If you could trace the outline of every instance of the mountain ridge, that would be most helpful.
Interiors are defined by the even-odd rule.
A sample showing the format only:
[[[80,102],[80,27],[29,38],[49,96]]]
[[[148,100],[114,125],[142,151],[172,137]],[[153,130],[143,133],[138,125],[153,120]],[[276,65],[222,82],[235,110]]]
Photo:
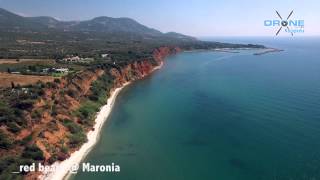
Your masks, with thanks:
[[[196,38],[189,36],[176,33],[177,37],[176,37],[171,33],[164,33],[160,31],[146,26],[140,23],[133,19],[127,17],[113,18],[115,17],[101,16],[95,17],[89,20],[75,21],[61,21],[49,16],[24,17],[4,9],[0,7],[0,30],[5,31],[12,31],[13,29],[20,30],[30,30],[43,31],[47,30],[64,31],[87,32],[92,32],[109,33],[109,34],[121,32],[146,36],[161,37],[161,36],[180,39],[182,38],[186,40],[196,40]]]
[[[179,47],[184,50],[201,49],[230,48],[263,48],[264,46],[259,45],[239,44],[223,43],[208,41],[202,41],[190,36],[174,32],[169,32],[165,33],[141,24],[133,19],[127,18],[115,18],[104,16],[100,16],[89,20],[81,21],[61,21],[55,18],[47,16],[29,17],[24,17],[0,8],[0,59],[13,58],[35,58],[39,59],[44,58],[53,58],[62,57],[72,54],[76,54],[86,57],[95,57],[105,53],[116,52],[122,53],[131,52],[138,52],[141,54],[147,54],[151,52],[156,48],[164,46]]]

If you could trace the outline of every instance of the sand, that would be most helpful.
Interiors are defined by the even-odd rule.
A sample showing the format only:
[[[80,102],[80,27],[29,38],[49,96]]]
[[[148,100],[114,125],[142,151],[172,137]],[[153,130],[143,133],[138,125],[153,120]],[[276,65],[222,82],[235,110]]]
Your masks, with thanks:
[[[99,111],[95,120],[94,130],[88,132],[87,137],[88,141],[84,144],[83,144],[79,150],[72,153],[70,157],[67,159],[63,161],[59,162],[55,162],[52,166],[52,168],[56,170],[52,171],[51,169],[51,171],[43,172],[43,174],[39,176],[39,179],[46,180],[59,180],[66,179],[71,175],[69,172],[70,169],[75,166],[79,166],[80,163],[86,156],[94,146],[97,142],[99,138],[99,135],[104,123],[107,119],[110,114],[114,104],[117,96],[122,89],[127,85],[131,83],[130,82],[126,82],[123,86],[116,89],[114,91],[107,101],[107,104],[101,107],[100,111]],[[155,70],[159,69],[162,67],[163,63],[161,61],[161,64],[153,69],[151,72]]]
[[[101,107],[100,111],[99,111],[95,120],[94,130],[88,132],[87,136],[88,140],[85,144],[83,144],[79,150],[72,153],[70,157],[67,159],[61,162],[57,162],[52,165],[55,169],[55,171],[51,172],[44,172],[44,174],[39,177],[40,179],[49,180],[60,180],[68,176],[69,174],[69,169],[73,167],[75,165],[80,163],[83,158],[87,155],[94,146],[98,140],[101,129],[104,123],[107,119],[110,114],[116,98],[119,93],[125,86],[129,84],[130,83],[125,83],[122,87],[115,89],[111,96],[107,99],[107,104]]]

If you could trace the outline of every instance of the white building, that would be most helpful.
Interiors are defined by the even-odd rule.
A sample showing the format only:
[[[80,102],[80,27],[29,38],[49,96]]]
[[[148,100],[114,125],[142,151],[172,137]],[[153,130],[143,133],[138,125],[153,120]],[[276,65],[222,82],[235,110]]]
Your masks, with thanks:
[[[70,62],[76,62],[80,61],[81,58],[78,56],[73,56],[64,58],[63,57],[63,61]]]
[[[104,58],[109,57],[109,54],[101,54],[101,57]]]
[[[52,69],[56,72],[59,73],[68,73],[69,71],[69,69],[67,68],[60,68],[56,69]]]

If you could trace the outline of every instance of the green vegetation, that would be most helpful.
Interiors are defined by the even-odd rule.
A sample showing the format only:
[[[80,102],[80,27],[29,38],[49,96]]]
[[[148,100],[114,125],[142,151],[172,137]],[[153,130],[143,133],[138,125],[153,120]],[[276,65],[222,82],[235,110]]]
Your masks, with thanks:
[[[4,126],[7,127],[7,130],[13,133],[18,133],[21,129],[26,127],[28,123],[25,118],[26,113],[30,113],[31,117],[33,121],[38,121],[41,117],[42,113],[41,108],[31,112],[34,103],[38,97],[44,95],[44,90],[42,89],[49,85],[39,82],[33,85],[29,85],[24,87],[15,86],[15,89],[8,89],[0,91],[1,96],[0,97],[0,126]],[[53,84],[55,83],[50,83]]]
[[[5,124],[8,128],[8,130],[14,133],[16,133],[20,131],[20,127],[18,126],[22,126],[26,123],[23,120],[22,114],[20,109],[13,109],[7,104],[3,102],[0,102],[0,125],[3,124]]]
[[[130,50],[126,52],[117,52],[113,53],[110,55],[112,63],[114,61],[126,62],[130,60],[145,59],[150,59],[151,57],[151,53],[150,51],[146,51],[140,52],[142,51],[134,52]]]
[[[21,129],[15,122],[8,122],[7,124],[8,130],[14,133],[18,133]]]
[[[62,81],[58,78],[57,78],[55,79],[54,80],[55,83],[60,83]]]
[[[87,137],[85,133],[83,132],[78,132],[74,134],[71,134],[69,137],[69,145],[71,148],[75,148],[80,147],[83,143],[87,142]]]
[[[63,125],[68,128],[69,131],[73,134],[75,134],[79,132],[83,132],[83,128],[79,125],[76,123],[70,120],[66,119],[64,120],[63,121]]]
[[[22,157],[31,159],[36,160],[44,160],[43,152],[35,145],[30,145],[28,146],[27,146],[22,154]]]
[[[13,174],[12,172],[18,171],[19,166],[22,165],[30,165],[35,162],[44,160],[43,154],[41,150],[35,145],[28,145],[24,150],[21,156],[12,155],[2,156],[0,159],[0,179],[21,180],[23,179],[23,175],[27,173],[24,172],[20,174]]]
[[[18,174],[13,174],[12,172],[18,171],[19,165],[31,165],[34,161],[31,159],[12,156],[5,156],[0,158],[0,179],[7,180],[22,180],[23,178],[23,174],[25,174],[26,173]]]
[[[57,72],[50,74],[54,77],[62,77],[66,74],[62,73],[58,73]]]
[[[74,113],[80,118],[80,123],[81,123],[88,126],[92,126],[95,115],[99,109],[100,108],[100,104],[99,103],[88,100],[86,102],[82,103],[82,104],[78,110]]]
[[[2,37],[0,47],[0,58],[22,59],[25,58],[59,59],[68,55],[77,55],[81,57],[92,57],[96,59],[102,54],[114,54],[113,60],[120,61],[131,59],[140,59],[151,53],[153,49],[162,46],[178,46],[184,49],[199,49],[222,48],[226,47],[230,48],[245,47],[251,47],[255,48],[264,46],[254,45],[246,45],[199,41],[192,37],[176,33],[164,33],[147,27],[129,18],[118,18],[100,17],[87,21],[83,21],[78,23],[68,22],[61,22],[49,17],[44,17],[24,18],[0,8],[0,13],[6,21],[1,22],[0,31]],[[121,58],[118,54],[129,54],[129,57]],[[107,27],[102,24],[108,23]]]
[[[75,115],[79,117],[81,123],[85,125],[91,126],[93,125],[93,121],[97,112],[98,112],[100,107],[104,104],[105,104],[111,88],[112,87],[113,79],[109,74],[104,73],[104,74],[100,76],[97,80],[92,83],[91,86],[90,91],[91,89],[91,93],[89,96],[89,100],[86,100],[75,113]],[[68,92],[69,95],[72,92]]]
[[[62,121],[63,125],[69,130],[71,134],[67,137],[69,137],[69,143],[68,143],[71,148],[73,148],[80,147],[83,143],[87,142],[87,138],[86,133],[82,127],[76,123],[68,119],[66,119]],[[61,151],[62,153],[66,153],[69,151],[68,147],[64,146],[62,142],[62,146]]]
[[[53,133],[54,133],[54,132],[59,130],[58,125],[56,120],[53,120],[48,123],[47,124],[47,130]]]
[[[0,132],[0,149],[7,149],[11,148],[13,143],[11,139],[9,139],[9,138],[1,129]]]
[[[32,134],[29,135],[20,141],[19,142],[20,145],[25,145],[32,141]]]
[[[31,118],[36,119],[41,118],[42,113],[41,112],[39,109],[37,109],[32,112],[31,113]]]
[[[90,88],[91,92],[89,99],[82,103],[80,107],[75,113],[76,116],[79,117],[79,122],[84,125],[89,127],[93,126],[96,113],[98,112],[101,105],[105,104],[108,96],[108,94],[112,86],[113,80],[113,78],[108,74],[104,73],[104,74],[100,76],[97,80],[92,83]],[[83,129],[81,126],[70,120],[64,120],[63,123],[65,127],[67,127],[71,134],[69,137],[69,143],[70,147],[77,147],[87,141],[87,138]],[[67,93],[72,95],[72,91],[71,91]]]
[[[112,86],[113,81],[113,77],[112,77],[108,74],[105,73],[94,82],[92,84],[90,89],[92,93],[89,97],[90,100],[94,101],[98,101],[100,105],[101,104],[106,103],[106,99],[110,90]]]
[[[66,146],[62,145],[61,150],[61,152],[67,154],[69,152],[69,148]]]

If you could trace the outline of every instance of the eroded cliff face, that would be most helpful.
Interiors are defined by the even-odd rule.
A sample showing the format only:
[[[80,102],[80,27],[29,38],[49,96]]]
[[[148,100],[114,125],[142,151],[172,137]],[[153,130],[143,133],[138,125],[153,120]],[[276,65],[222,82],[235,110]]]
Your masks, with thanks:
[[[84,71],[77,74],[71,78],[67,77],[61,79],[59,83],[54,83],[49,87],[44,89],[44,94],[40,97],[38,99],[29,112],[25,113],[25,118],[28,123],[28,127],[22,130],[18,135],[16,139],[18,140],[22,140],[31,136],[31,140],[29,144],[35,143],[44,153],[45,161],[49,160],[53,154],[57,154],[57,158],[61,160],[67,158],[69,154],[60,152],[60,149],[68,143],[68,130],[61,122],[68,119],[75,122],[79,121],[73,113],[76,109],[80,107],[82,99],[85,99],[90,90],[91,84],[101,76],[105,71],[98,69],[94,71]]]
[[[34,98],[31,105],[30,103],[27,108],[22,108],[23,119],[26,123],[22,126],[20,131],[13,133],[7,130],[6,127],[0,127],[16,144],[10,149],[0,149],[0,156],[10,156],[18,158],[27,158],[30,160],[40,161],[45,164],[50,164],[56,161],[61,161],[69,157],[71,153],[79,149],[86,139],[86,133],[92,129],[94,124],[95,115],[99,108],[106,101],[102,101],[117,88],[122,86],[126,82],[138,80],[148,75],[158,66],[162,64],[165,57],[182,51],[178,48],[162,47],[154,50],[151,57],[144,59],[132,60],[127,62],[107,64],[103,64],[96,67],[91,67],[75,74],[70,74],[52,83],[43,84],[37,84],[34,88],[39,87],[38,97]],[[26,147],[36,145],[38,151],[42,152],[43,156],[31,157],[22,157],[26,151]],[[37,179],[39,172],[26,174],[24,179]],[[109,88],[104,88],[106,84]],[[95,98],[91,97],[96,94]]]
[[[135,61],[135,62],[130,64],[123,67],[119,70],[115,68],[110,69],[110,73],[115,79],[114,84],[114,88],[120,87],[121,86],[125,83],[129,81],[132,81],[143,78],[145,76],[150,74],[156,66],[158,66],[162,64],[165,57],[172,54],[177,54],[175,53],[181,52],[181,49],[176,47],[172,48],[166,47],[160,47],[162,48],[155,49],[153,53],[153,58],[154,62],[151,61],[146,59],[146,60]]]
[[[79,146],[75,147],[69,145],[71,135],[70,128],[68,128],[65,123],[67,122],[71,122],[83,128],[86,132],[91,130],[92,126],[84,126],[81,118],[75,113],[88,98],[92,92],[91,91],[92,84],[100,77],[106,74],[110,75],[112,78],[111,89],[105,94],[109,94],[116,88],[122,86],[125,82],[134,81],[140,79],[151,73],[155,67],[160,65],[166,56],[182,51],[178,48],[162,47],[154,50],[152,59],[141,59],[125,65],[115,65],[110,68],[98,68],[89,70],[85,70],[71,76],[65,77],[54,83],[49,87],[44,88],[44,94],[36,101],[31,110],[25,113],[25,117],[28,123],[28,127],[24,129],[17,135],[16,140],[22,140],[32,136],[30,143],[28,144],[35,144],[40,148],[44,155],[44,163],[51,163],[57,160],[64,160],[73,152],[79,148]],[[35,175],[29,174],[26,179],[32,179]],[[68,151],[65,150],[67,147]]]
[[[178,47],[171,47],[173,48],[165,47],[160,47],[162,48],[158,48],[154,50],[153,55],[153,56],[158,63],[162,62],[164,58],[171,54],[175,54],[181,52],[182,50]]]

